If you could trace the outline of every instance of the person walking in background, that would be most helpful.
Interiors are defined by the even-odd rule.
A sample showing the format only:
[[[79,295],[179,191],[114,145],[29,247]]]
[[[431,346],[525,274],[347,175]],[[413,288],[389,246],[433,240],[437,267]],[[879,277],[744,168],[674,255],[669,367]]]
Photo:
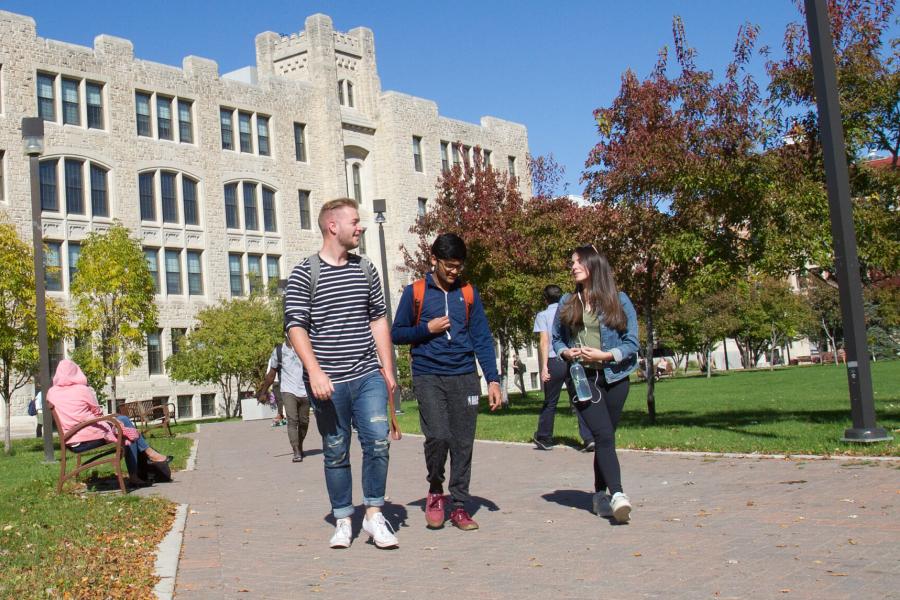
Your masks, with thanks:
[[[575,284],[575,293],[564,295],[553,323],[552,340],[554,351],[569,363],[580,362],[590,386],[591,400],[577,402],[576,406],[592,434],[595,444],[593,510],[600,516],[611,517],[621,523],[628,522],[632,506],[622,487],[620,466],[615,448],[615,433],[629,390],[629,375],[637,368],[638,330],[636,313],[628,295],[617,290],[612,270],[606,258],[592,245],[577,247],[571,256],[571,271]]]
[[[551,344],[552,327],[562,292],[558,285],[547,285],[543,291],[543,298],[547,307],[536,315],[533,332],[539,334],[538,347],[538,357],[544,400],[538,419],[536,431],[532,439],[539,450],[550,450],[555,443],[553,439],[554,425],[557,405],[563,385],[565,384],[570,400],[574,403],[576,397],[571,385],[566,363],[556,354]],[[592,433],[585,423],[580,411],[574,410],[580,435],[584,443],[582,451],[593,452],[595,445]]]
[[[287,419],[289,441],[293,451],[293,463],[302,462],[304,458],[303,444],[308,430],[310,405],[304,382],[303,366],[290,343],[286,341],[275,348],[269,358],[268,371],[258,392],[258,401],[264,402],[277,374],[279,390],[275,390],[276,397],[280,395]]]
[[[362,477],[363,500],[366,506],[363,529],[379,548],[398,547],[398,540],[382,513],[389,460],[390,439],[389,430],[394,423],[393,414],[388,415],[388,394],[393,395],[396,388],[393,372],[393,353],[380,280],[369,260],[348,252],[358,247],[364,228],[360,222],[357,203],[348,197],[325,202],[320,210],[318,222],[323,238],[321,249],[294,267],[285,291],[285,325],[290,342],[304,367],[304,380],[323,442],[325,481],[336,525],[330,544],[332,548],[348,548],[352,541],[351,516],[354,512],[350,458],[351,425],[356,425],[363,454]],[[393,436],[399,440],[399,430]]]
[[[392,327],[392,339],[394,344],[411,344],[413,390],[418,403],[421,429],[425,436],[424,449],[429,490],[426,497],[425,515],[428,528],[442,528],[445,522],[444,474],[448,453],[450,457],[450,474],[449,489],[452,502],[451,523],[462,530],[473,530],[479,527],[467,511],[475,431],[481,388],[476,365],[476,356],[488,386],[488,402],[492,412],[501,406],[502,398],[492,337],[481,300],[474,287],[460,281],[467,253],[464,241],[456,234],[446,233],[438,236],[431,247],[431,272],[404,289]]]

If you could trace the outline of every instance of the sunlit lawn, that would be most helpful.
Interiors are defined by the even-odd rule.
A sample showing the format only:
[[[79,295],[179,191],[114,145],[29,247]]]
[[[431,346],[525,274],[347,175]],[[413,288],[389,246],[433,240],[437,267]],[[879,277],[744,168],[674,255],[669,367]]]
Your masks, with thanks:
[[[96,474],[84,472],[89,484],[72,484],[59,496],[55,492],[60,463],[43,463],[43,447],[40,439],[14,440],[12,457],[0,454],[0,598],[150,598],[156,581],[153,574],[156,546],[170,528],[175,506],[167,500],[114,493],[98,493],[93,490],[119,490],[108,464],[98,468]],[[181,424],[172,428],[177,437],[169,438],[162,429],[151,430],[148,440],[161,453],[174,455],[173,470],[183,468],[190,452],[191,440],[177,435],[194,431],[194,424]]]
[[[617,447],[643,449],[669,449],[722,452],[816,454],[900,455],[897,439],[891,442],[864,445],[841,443],[840,438],[851,423],[846,369],[842,366],[823,365],[744,372],[734,371],[712,377],[683,377],[663,380],[656,385],[657,422],[651,426],[647,416],[645,383],[633,383],[617,434]],[[491,415],[483,398],[477,431],[478,439],[528,442],[534,432],[543,397],[532,391],[525,400],[515,391],[510,394],[511,406]],[[900,429],[900,360],[872,364],[877,425],[890,431]],[[560,444],[579,445],[576,422],[564,391],[557,412],[555,437]],[[405,432],[419,432],[418,415],[415,402],[404,402],[400,425]]]

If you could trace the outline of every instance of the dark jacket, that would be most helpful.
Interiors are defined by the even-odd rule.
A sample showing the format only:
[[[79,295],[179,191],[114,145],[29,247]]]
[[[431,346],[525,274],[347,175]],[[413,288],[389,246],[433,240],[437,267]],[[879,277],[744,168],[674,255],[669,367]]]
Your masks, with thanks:
[[[638,326],[636,312],[631,301],[625,293],[620,291],[619,299],[627,320],[627,326],[625,331],[619,331],[606,327],[602,322],[600,327],[602,350],[613,353],[613,361],[604,363],[604,374],[606,381],[610,383],[623,379],[636,369],[637,365],[638,339]],[[560,319],[560,313],[572,294],[565,294],[560,300],[552,328],[552,337],[551,341],[554,351],[559,355],[570,347],[572,333],[567,326],[563,325]]]
[[[474,288],[474,302],[470,309],[467,323],[466,318],[466,304],[458,282],[446,293],[435,285],[431,273],[425,275],[426,285],[419,324],[415,324],[413,296],[413,285],[407,285],[401,296],[391,331],[393,344],[412,344],[412,375],[458,375],[476,372],[476,357],[487,382],[499,382],[493,340],[479,294]],[[440,334],[431,334],[428,330],[428,320],[449,315],[451,325],[449,330]]]

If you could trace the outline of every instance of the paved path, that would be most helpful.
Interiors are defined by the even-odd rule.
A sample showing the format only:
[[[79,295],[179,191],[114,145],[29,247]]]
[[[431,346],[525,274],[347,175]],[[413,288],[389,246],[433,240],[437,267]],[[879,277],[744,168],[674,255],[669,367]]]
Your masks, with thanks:
[[[392,445],[386,514],[396,527],[401,544],[399,550],[379,550],[360,535],[349,550],[335,551],[326,546],[331,533],[318,435],[313,428],[307,446],[313,450],[303,464],[291,464],[285,429],[272,429],[267,422],[203,424],[196,435],[199,442],[196,471],[177,474],[177,482],[148,490],[190,505],[176,586],[176,598],[299,598],[321,591],[322,597],[363,599],[408,598],[551,598],[900,598],[900,464],[688,457],[630,452],[621,453],[625,486],[635,506],[631,524],[617,527],[590,513],[590,457],[564,448],[544,453],[523,445],[480,443],[476,446],[472,491],[480,500],[474,514],[482,528],[468,533],[449,527],[434,532],[424,528],[423,498],[426,491],[421,438],[409,436]],[[354,440],[355,499],[359,500],[359,448]],[[359,535],[362,509],[358,509],[353,530]]]

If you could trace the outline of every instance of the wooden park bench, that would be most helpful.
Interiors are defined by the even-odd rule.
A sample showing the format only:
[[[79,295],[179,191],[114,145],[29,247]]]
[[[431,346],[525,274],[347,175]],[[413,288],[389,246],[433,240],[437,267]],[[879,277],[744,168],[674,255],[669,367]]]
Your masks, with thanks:
[[[170,428],[170,421],[175,420],[174,403],[167,403],[157,404],[155,400],[139,400],[120,404],[117,410],[118,414],[129,417],[135,425],[140,428],[143,433],[154,427],[164,427],[171,438],[173,435]]]
[[[48,403],[59,436],[60,452],[60,472],[57,488],[57,493],[61,493],[66,480],[76,478],[78,474],[89,468],[93,468],[105,464],[111,464],[114,468],[120,489],[123,494],[127,493],[121,465],[126,443],[122,423],[113,415],[107,415],[81,422],[64,433],[56,411],[52,404]],[[91,456],[82,464],[82,453],[68,447],[67,443],[75,433],[84,428],[100,422],[109,422],[115,425],[116,441],[106,443],[93,449],[84,452]],[[70,452],[76,456],[76,466],[71,472],[67,473],[67,456]]]

